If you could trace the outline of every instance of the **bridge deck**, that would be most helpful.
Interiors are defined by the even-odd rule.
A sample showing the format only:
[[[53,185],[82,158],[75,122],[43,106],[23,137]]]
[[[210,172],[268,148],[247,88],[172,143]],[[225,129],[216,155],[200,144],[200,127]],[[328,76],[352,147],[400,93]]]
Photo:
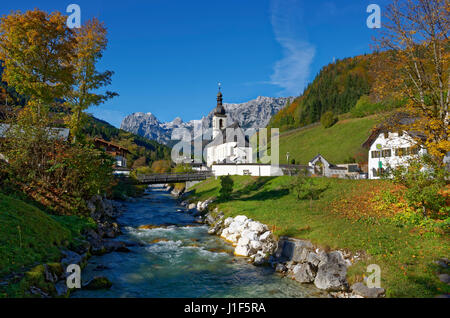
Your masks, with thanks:
[[[138,179],[141,184],[156,184],[177,183],[181,183],[191,181],[200,181],[205,180],[210,177],[213,176],[211,172],[200,172],[196,173],[172,174],[160,174],[142,175],[138,175]]]

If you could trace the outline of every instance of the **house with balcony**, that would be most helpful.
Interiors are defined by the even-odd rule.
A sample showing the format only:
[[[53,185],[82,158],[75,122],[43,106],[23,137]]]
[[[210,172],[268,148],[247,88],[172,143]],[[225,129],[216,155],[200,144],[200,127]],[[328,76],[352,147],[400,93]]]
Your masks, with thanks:
[[[114,170],[114,174],[123,174],[128,175],[131,170],[127,168],[127,162],[126,155],[130,153],[129,150],[121,146],[105,140],[99,138],[95,138],[94,141],[96,147],[103,150],[110,155],[115,159]]]

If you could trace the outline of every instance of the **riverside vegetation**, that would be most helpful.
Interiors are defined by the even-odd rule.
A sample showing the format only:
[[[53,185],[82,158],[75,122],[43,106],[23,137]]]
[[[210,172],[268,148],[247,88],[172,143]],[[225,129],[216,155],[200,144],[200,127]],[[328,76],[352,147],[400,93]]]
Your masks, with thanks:
[[[66,18],[58,12],[48,13],[36,9],[28,12],[14,12],[0,19],[0,55],[2,82],[2,101],[8,99],[8,105],[0,108],[0,120],[9,128],[1,134],[0,149],[0,297],[67,297],[68,293],[65,283],[65,269],[68,264],[84,265],[89,256],[114,251],[128,251],[124,243],[107,240],[121,234],[115,219],[120,212],[108,198],[123,199],[141,194],[144,190],[131,179],[124,180],[113,175],[114,158],[94,146],[94,138],[99,137],[116,142],[130,150],[128,158],[133,165],[148,165],[168,158],[169,148],[117,129],[106,123],[89,116],[85,111],[89,106],[98,105],[117,94],[111,92],[99,93],[101,89],[110,84],[113,71],[100,72],[96,66],[106,48],[107,39],[105,26],[95,19],[88,21],[80,29],[72,30],[66,26]],[[48,128],[65,127],[71,128],[69,137],[66,141],[53,129]],[[85,284],[87,288],[97,287],[106,281],[99,279]]]
[[[437,274],[448,274],[448,269],[443,269],[435,262],[450,255],[449,235],[448,210],[440,217],[432,219],[421,218],[403,199],[406,189],[387,180],[354,180],[315,178],[311,181],[324,191],[317,200],[298,200],[297,193],[291,190],[293,181],[291,177],[231,177],[234,183],[233,190],[229,200],[220,200],[220,181],[209,179],[193,187],[189,201],[202,201],[213,198],[219,198],[211,205],[211,210],[217,207],[227,217],[243,215],[268,225],[276,237],[286,236],[309,240],[326,251],[338,249],[361,255],[361,259],[348,269],[348,280],[350,284],[364,281],[368,264],[378,264],[381,268],[381,287],[386,288],[386,297],[432,297],[450,292],[449,285],[439,280]]]

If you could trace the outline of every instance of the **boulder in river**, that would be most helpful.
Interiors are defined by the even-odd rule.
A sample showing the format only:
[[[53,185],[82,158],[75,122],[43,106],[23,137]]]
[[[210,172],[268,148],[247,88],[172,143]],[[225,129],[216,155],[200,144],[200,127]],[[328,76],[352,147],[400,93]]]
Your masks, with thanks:
[[[346,264],[338,263],[329,262],[319,265],[317,274],[315,278],[314,283],[317,288],[329,291],[342,291],[348,289],[348,284],[346,279],[347,269]]]
[[[292,271],[293,275],[293,278],[297,281],[301,283],[309,283],[313,282],[315,278],[315,273],[316,275],[314,268],[308,263],[300,263],[302,264],[295,265]]]
[[[112,287],[112,283],[110,282],[108,278],[102,276],[100,277],[95,277],[86,283],[83,287],[85,289],[89,290],[93,290],[108,289]]]
[[[352,285],[351,288],[352,292],[357,295],[361,296],[365,298],[378,298],[384,296],[385,292],[386,291],[382,288],[371,288],[367,287],[364,283],[359,282]]]

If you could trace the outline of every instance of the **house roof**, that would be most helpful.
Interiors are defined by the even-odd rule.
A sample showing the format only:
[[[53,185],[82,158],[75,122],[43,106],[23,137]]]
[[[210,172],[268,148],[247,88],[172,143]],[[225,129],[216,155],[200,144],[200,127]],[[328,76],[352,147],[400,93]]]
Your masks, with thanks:
[[[130,151],[126,148],[108,141],[99,138],[95,138],[94,141],[97,143],[108,146],[115,148],[119,149],[117,150],[122,150],[128,153],[130,153]]]
[[[364,143],[363,142],[362,147],[369,149],[381,133],[393,132],[394,128],[392,127],[399,127],[401,130],[401,126],[411,125],[419,118],[415,117],[411,117],[409,114],[399,112],[389,117],[382,123],[373,128],[371,133]],[[419,132],[410,130],[405,132],[410,136],[414,138],[420,138],[424,140],[425,136]]]

